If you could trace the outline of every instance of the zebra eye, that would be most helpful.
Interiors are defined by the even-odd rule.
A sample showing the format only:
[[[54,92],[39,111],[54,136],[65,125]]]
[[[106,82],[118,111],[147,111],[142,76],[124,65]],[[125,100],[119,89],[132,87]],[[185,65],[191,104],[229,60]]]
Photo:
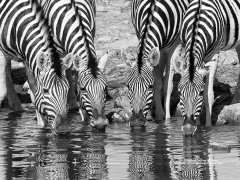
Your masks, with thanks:
[[[178,95],[181,96],[181,92],[182,91],[178,90]]]
[[[85,91],[87,89],[84,87],[80,87],[81,92],[82,91]]]
[[[199,94],[201,96],[203,96],[204,92],[204,90],[201,90]]]
[[[149,89],[153,89],[153,85],[151,85],[153,84],[149,85]]]
[[[49,89],[45,88],[43,88],[43,90],[44,94],[48,94],[49,93]]]

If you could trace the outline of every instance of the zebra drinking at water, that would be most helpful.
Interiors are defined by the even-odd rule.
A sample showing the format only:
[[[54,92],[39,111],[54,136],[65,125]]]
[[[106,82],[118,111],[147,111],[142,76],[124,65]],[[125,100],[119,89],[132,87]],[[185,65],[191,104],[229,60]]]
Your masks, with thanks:
[[[95,35],[95,1],[81,0],[67,0],[63,1],[53,0],[38,0],[44,12],[44,14],[47,19],[53,35],[55,44],[61,55],[69,54],[73,60],[73,64],[78,73],[79,78],[77,83],[78,89],[78,94],[80,102],[80,112],[84,120],[83,111],[85,110],[90,118],[90,124],[97,129],[104,129],[108,123],[108,119],[104,115],[106,80],[102,73],[104,67],[104,63],[102,63],[102,59],[100,59],[98,64],[93,40]],[[73,88],[70,88],[69,98],[75,101]],[[71,87],[72,86],[71,79],[71,74],[69,71],[67,75]]]
[[[240,25],[240,2],[237,0],[214,0],[210,1],[206,0],[193,0],[189,6],[185,16],[181,32],[181,38],[184,43],[177,48],[173,55],[173,64],[176,70],[181,73],[182,77],[179,83],[180,99],[180,103],[184,120],[182,128],[184,134],[194,134],[197,128],[200,123],[198,118],[202,108],[203,100],[206,108],[206,127],[211,127],[212,123],[211,120],[212,108],[214,101],[213,82],[217,67],[218,55],[220,51],[228,50],[235,47],[240,58],[240,33],[239,29]],[[237,90],[234,97],[233,102],[240,102],[240,83],[238,82]]]
[[[144,125],[146,122],[146,116],[151,105],[154,96],[155,112],[156,119],[170,118],[170,97],[171,93],[166,93],[172,90],[171,83],[167,82],[170,72],[169,68],[170,58],[175,48],[179,43],[179,34],[185,10],[186,10],[190,0],[134,0],[132,3],[131,11],[132,20],[139,42],[137,64],[133,64],[132,69],[127,79],[129,94],[128,94],[132,107],[133,115],[130,122],[132,126]],[[164,98],[165,113],[162,104],[162,97]],[[165,71],[165,77],[164,74],[164,69]]]
[[[49,123],[54,134],[69,132],[70,128],[66,112],[67,95],[69,87],[69,85],[65,76],[65,70],[71,66],[73,60],[65,56],[61,62],[55,47],[53,45],[52,37],[49,33],[49,28],[45,21],[41,11],[35,1],[31,0],[2,0],[0,3],[0,47],[5,56],[5,59],[1,59],[1,64],[0,71],[2,83],[1,86],[0,97],[4,98],[6,94],[6,90],[14,92],[14,88],[10,76],[10,61],[13,59],[24,62],[24,64],[27,70],[28,81],[32,92],[32,99],[36,109],[38,124],[44,126]],[[13,103],[16,99],[11,99]],[[9,96],[10,98],[14,98],[13,96]]]

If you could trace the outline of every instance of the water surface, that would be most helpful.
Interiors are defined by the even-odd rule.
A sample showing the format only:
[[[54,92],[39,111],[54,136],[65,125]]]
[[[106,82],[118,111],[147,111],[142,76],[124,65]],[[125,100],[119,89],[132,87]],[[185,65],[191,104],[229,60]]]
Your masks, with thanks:
[[[201,179],[239,179],[240,173],[239,169],[240,165],[240,126],[221,126],[215,127],[210,131],[202,131],[192,138],[183,138],[180,128],[182,122],[181,118],[174,118],[165,123],[148,122],[146,129],[131,130],[127,123],[114,123],[107,127],[106,132],[98,132],[92,131],[90,125],[79,120],[79,113],[71,114],[73,131],[70,135],[57,137],[52,134],[49,129],[43,129],[37,126],[35,116],[35,112],[31,106],[27,106],[28,111],[21,114],[15,113],[2,109],[0,113],[0,179],[73,179],[107,179],[111,180],[115,179],[119,180],[124,179],[128,180],[141,179],[192,179],[196,178]]]

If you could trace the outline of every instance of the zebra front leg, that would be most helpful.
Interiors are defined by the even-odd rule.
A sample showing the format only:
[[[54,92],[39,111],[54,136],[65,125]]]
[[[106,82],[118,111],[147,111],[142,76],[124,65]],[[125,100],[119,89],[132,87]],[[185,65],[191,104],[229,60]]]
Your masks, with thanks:
[[[6,60],[4,56],[0,50],[0,85],[1,83],[0,88],[0,107],[2,102],[3,101],[7,94],[6,76]]]
[[[79,107],[77,103],[77,100],[76,95],[74,89],[72,74],[72,72],[71,68],[70,68],[66,70],[66,76],[70,87],[68,93],[68,104],[69,110],[73,110],[74,111],[79,109]]]
[[[158,63],[158,65],[154,67],[154,72],[153,70],[154,78],[154,96],[153,98],[155,110],[155,119],[160,120],[164,120],[165,115],[164,112],[162,104],[163,88],[163,71],[163,67],[161,67]]]
[[[204,95],[204,101],[206,109],[206,121],[205,126],[207,127],[211,127],[212,125],[211,118],[212,112],[212,108],[214,101],[214,93],[213,89],[214,79],[216,72],[218,60],[218,54],[214,56],[212,61],[208,62],[205,66],[209,68],[209,73],[206,78],[205,88]]]
[[[15,90],[11,76],[11,59],[6,58],[6,80],[7,94],[8,104],[10,108],[14,111],[19,112],[23,111],[23,109],[21,105],[21,102],[18,97],[15,91]]]
[[[175,72],[174,68],[172,55],[176,48],[179,44],[179,38],[178,40],[177,38],[176,43],[173,44],[170,49],[165,50],[164,54],[165,53],[166,55],[164,56],[165,60],[166,67],[164,79],[164,102],[166,117],[164,118],[171,118],[170,109],[171,109],[170,104],[171,96],[173,88],[173,77]]]
[[[164,79],[164,97],[165,113],[166,113],[165,116],[166,120],[167,118],[171,118],[170,111],[170,103],[171,95],[173,88],[173,81],[174,69],[172,65],[171,59],[168,57],[172,57],[169,55],[168,54],[166,65],[166,67]]]
[[[237,87],[235,91],[234,98],[233,96],[232,104],[239,103],[240,103],[240,73],[238,79]],[[238,57],[240,63],[240,45],[236,47],[236,50]]]

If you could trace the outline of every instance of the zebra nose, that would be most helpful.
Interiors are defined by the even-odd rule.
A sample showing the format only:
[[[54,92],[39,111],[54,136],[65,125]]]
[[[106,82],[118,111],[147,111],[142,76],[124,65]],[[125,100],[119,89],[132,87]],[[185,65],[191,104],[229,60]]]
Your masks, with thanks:
[[[133,113],[129,120],[129,122],[130,126],[135,128],[136,127],[144,127],[146,124],[147,120],[143,113],[143,110],[141,110],[137,113],[136,114],[133,110]]]
[[[56,124],[55,122],[55,127],[53,127],[53,130],[55,134],[66,134],[70,132],[71,130],[70,125],[68,120],[67,115],[63,114],[65,115],[57,115],[56,119],[55,120]]]
[[[184,118],[184,122],[182,126],[182,131],[184,135],[194,135],[197,129],[197,126],[195,120],[194,121],[194,116],[192,115],[189,116],[185,115]]]

